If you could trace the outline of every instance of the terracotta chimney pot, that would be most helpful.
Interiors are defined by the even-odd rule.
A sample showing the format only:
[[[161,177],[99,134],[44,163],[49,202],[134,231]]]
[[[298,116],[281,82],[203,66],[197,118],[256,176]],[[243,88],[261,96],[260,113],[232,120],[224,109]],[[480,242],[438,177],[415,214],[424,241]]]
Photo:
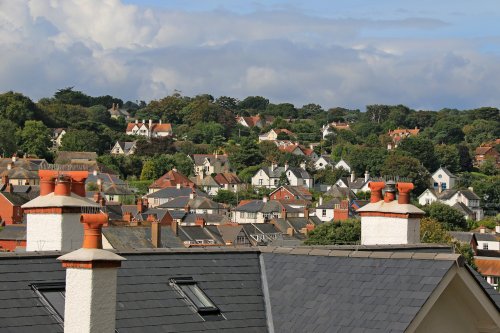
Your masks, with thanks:
[[[108,215],[103,213],[98,214],[81,214],[80,222],[84,224],[84,238],[82,247],[90,249],[102,249],[102,236],[101,232],[102,226],[108,222]]]
[[[70,188],[70,178],[66,176],[62,175],[57,179],[57,183],[55,186],[54,193],[55,195],[64,196],[70,196],[71,191]]]
[[[407,183],[399,182],[401,183],[397,183],[397,188],[399,193],[398,202],[400,204],[409,204],[410,202],[410,191],[414,189],[414,184],[412,183]]]
[[[370,200],[371,203],[375,203],[381,200],[382,200],[382,190],[385,186],[385,182],[370,182],[369,185],[368,185],[371,191],[371,195]]]

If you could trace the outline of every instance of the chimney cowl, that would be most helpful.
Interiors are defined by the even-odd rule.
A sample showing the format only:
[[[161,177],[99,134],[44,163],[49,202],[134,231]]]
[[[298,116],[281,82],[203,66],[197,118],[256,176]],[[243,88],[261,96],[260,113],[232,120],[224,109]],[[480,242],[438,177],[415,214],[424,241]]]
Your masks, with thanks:
[[[392,201],[395,199],[396,187],[396,183],[392,180],[388,180],[385,187],[384,202],[386,202],[387,203]]]
[[[410,191],[414,189],[414,187],[413,183],[409,183],[399,182],[398,184],[397,182],[398,196],[398,203],[401,204],[410,204]]]
[[[378,201],[382,200],[382,190],[385,186],[385,182],[373,182],[373,181],[368,184],[368,185],[371,191],[371,193],[370,202],[373,203],[380,202]]]

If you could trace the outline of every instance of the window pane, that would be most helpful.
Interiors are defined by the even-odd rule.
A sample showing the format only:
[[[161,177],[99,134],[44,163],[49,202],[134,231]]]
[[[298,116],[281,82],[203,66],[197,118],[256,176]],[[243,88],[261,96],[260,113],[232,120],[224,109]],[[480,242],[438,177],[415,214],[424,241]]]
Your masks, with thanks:
[[[64,319],[65,300],[64,293],[64,292],[56,290],[52,291],[53,290],[44,290],[46,291],[41,291],[42,294],[49,303],[60,316],[60,317]]]
[[[215,307],[215,306],[208,298],[198,287],[197,285],[193,284],[188,284],[186,285],[180,285],[180,286],[182,290],[191,301],[199,308],[211,307]]]

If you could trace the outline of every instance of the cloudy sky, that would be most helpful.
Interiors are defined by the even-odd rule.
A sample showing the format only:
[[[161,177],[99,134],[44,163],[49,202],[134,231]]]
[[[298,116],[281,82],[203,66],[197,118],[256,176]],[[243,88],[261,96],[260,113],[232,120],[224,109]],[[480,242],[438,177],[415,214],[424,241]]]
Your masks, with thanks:
[[[404,104],[417,109],[470,108],[485,106],[500,107],[500,6],[497,0],[402,0],[310,0],[306,1],[290,0],[79,0],[0,0],[0,92],[11,90],[21,92],[35,100],[51,96],[59,89],[70,86],[93,96],[109,94],[127,101],[161,99],[177,90],[188,96],[205,93],[218,97],[224,95],[242,99],[247,96],[262,95],[274,103],[290,102],[299,107],[308,103],[317,103],[326,108],[337,106],[365,109],[366,104]]]

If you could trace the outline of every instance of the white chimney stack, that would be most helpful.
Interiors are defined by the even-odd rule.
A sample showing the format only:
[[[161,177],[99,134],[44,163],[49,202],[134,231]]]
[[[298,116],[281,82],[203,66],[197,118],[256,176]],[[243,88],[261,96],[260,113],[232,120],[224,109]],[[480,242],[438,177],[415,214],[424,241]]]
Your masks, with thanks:
[[[181,184],[179,183],[177,183],[176,186],[177,189],[180,189],[181,188]]]
[[[85,235],[82,248],[58,258],[66,269],[64,333],[115,333],[116,309],[117,271],[124,258],[116,254],[102,249],[102,238],[101,229],[103,224],[107,223],[108,215],[102,214],[81,214],[81,221],[84,225]]]
[[[149,119],[149,128],[153,127],[152,126],[152,119]]]
[[[38,197],[22,205],[26,218],[27,227],[26,230],[26,251],[71,251],[80,247],[83,237],[83,231],[80,222],[80,217],[82,209],[99,209],[99,204],[85,198],[79,196],[71,192],[70,187],[70,177],[64,176],[60,176],[53,192]]]
[[[355,179],[355,173],[353,170],[351,173],[351,183],[355,182],[356,177]]]
[[[420,219],[424,216],[425,212],[414,206],[409,203],[410,198],[408,193],[414,188],[412,183],[396,183],[392,181],[388,181],[386,185],[384,182],[373,182],[369,183],[371,194],[370,203],[357,210],[361,217],[361,245],[391,245],[414,244],[420,243]],[[396,200],[396,188],[399,192],[399,196]],[[382,191],[385,187],[384,197],[382,199]]]
[[[368,170],[366,170],[365,173],[365,183],[368,182],[368,181],[370,177]]]
[[[262,201],[264,202],[262,203],[267,203],[268,201],[268,197],[266,196],[264,196]]]

